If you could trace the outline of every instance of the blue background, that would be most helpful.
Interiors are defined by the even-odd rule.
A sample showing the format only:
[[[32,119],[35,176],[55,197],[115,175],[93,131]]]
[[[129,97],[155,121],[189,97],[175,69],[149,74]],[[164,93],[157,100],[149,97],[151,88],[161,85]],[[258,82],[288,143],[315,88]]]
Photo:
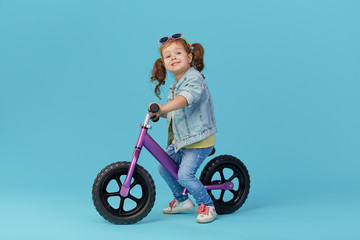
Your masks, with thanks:
[[[359,127],[360,31],[359,2],[350,0],[240,1],[121,1],[0,0],[0,239],[101,239],[130,237],[156,239],[208,238],[247,239],[360,239],[360,233],[354,229],[360,224],[359,163]],[[148,103],[156,100],[149,78],[154,61],[159,57],[157,42],[158,38],[182,31],[190,43],[200,42],[205,48],[205,77],[212,93],[219,132],[217,136],[217,154],[232,154],[239,157],[248,167],[252,182],[250,195],[244,206],[232,215],[220,215],[213,224],[197,225],[193,213],[171,216],[162,215],[161,211],[173,197],[157,171],[157,162],[143,150],[139,162],[153,176],[157,189],[157,198],[153,210],[143,221],[131,226],[112,225],[99,216],[92,204],[91,189],[94,178],[103,167],[115,161],[129,161],[139,132],[138,123],[143,121]],[[153,125],[150,134],[164,147],[166,140],[165,120]],[[169,77],[163,91],[165,97],[173,78]]]

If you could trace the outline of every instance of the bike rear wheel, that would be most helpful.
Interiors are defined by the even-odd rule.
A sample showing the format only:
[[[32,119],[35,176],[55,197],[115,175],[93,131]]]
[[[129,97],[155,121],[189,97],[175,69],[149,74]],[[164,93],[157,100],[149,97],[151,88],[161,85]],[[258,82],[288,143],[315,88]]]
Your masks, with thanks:
[[[134,171],[128,196],[124,197],[120,196],[120,189],[125,180],[128,170],[130,166],[130,162],[116,162],[105,167],[97,176],[94,182],[92,190],[92,198],[96,209],[103,218],[112,223],[117,224],[132,224],[138,222],[148,215],[154,205],[156,192],[154,182],[151,176],[144,168],[137,164]]]
[[[218,214],[228,214],[236,211],[243,205],[246,200],[249,193],[250,185],[250,179],[248,171],[246,167],[240,160],[233,156],[229,155],[221,155],[211,160],[204,168],[200,176],[200,180],[204,185],[219,184],[230,182],[234,182],[234,188],[231,190],[207,190],[212,199],[216,210]]]

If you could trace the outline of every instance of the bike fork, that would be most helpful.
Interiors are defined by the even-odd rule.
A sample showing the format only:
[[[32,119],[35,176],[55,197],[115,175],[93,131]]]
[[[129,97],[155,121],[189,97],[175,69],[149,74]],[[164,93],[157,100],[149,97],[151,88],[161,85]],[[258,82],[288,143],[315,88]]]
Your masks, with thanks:
[[[133,153],[131,162],[130,167],[127,174],[126,178],[120,190],[120,194],[122,197],[126,197],[129,193],[130,190],[130,186],[132,178],[139,156],[140,155],[146,133],[148,128],[142,127],[140,132],[138,140],[136,144],[135,149]]]

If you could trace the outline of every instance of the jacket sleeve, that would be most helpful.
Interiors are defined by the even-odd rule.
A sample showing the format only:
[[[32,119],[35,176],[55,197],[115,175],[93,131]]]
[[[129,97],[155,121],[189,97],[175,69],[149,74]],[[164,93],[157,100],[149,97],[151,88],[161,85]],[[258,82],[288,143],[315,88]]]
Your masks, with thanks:
[[[188,105],[190,105],[197,102],[200,98],[204,90],[204,84],[200,76],[194,75],[188,75],[184,81],[183,85],[179,94],[177,95],[181,95],[185,97],[187,101]]]

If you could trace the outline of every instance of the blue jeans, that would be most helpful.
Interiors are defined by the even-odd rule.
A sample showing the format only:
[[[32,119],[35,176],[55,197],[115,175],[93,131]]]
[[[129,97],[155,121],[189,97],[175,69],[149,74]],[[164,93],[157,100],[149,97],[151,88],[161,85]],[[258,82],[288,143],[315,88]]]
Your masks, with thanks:
[[[204,186],[195,176],[196,172],[201,164],[205,159],[212,151],[213,147],[194,149],[186,149],[182,148],[175,154],[174,148],[174,144],[170,144],[166,151],[169,156],[174,160],[177,165],[179,165],[178,178],[179,180],[174,179],[166,169],[161,165],[159,167],[159,171],[161,175],[169,186],[176,200],[180,202],[184,201],[188,199],[188,194],[184,195],[182,193],[184,187],[190,192],[195,199],[198,205],[204,204],[208,206],[212,206],[213,204],[212,200]]]

